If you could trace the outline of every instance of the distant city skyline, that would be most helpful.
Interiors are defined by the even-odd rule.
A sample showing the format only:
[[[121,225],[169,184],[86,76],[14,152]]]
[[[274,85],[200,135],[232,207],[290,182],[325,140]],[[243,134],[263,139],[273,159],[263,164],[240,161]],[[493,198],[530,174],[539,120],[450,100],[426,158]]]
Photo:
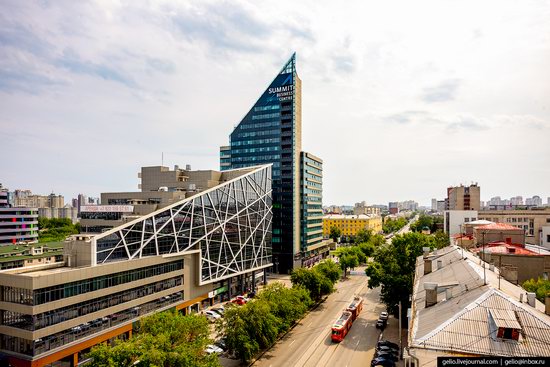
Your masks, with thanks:
[[[483,201],[495,196],[538,195],[546,201],[550,179],[550,117],[548,71],[550,60],[550,3],[502,1],[473,2],[431,1],[420,4],[405,1],[386,3],[304,1],[299,3],[283,0],[274,6],[270,3],[195,1],[120,5],[116,3],[5,2],[0,20],[0,154],[3,158],[0,181],[10,188],[28,188],[38,193],[57,192],[70,199],[81,193],[96,197],[102,192],[137,190],[139,167],[160,165],[163,157],[166,166],[191,164],[195,169],[218,169],[219,146],[226,143],[232,129],[277,69],[295,50],[298,55],[298,72],[303,81],[303,150],[317,153],[324,161],[324,204],[415,200],[428,207],[432,198],[444,198],[446,186],[479,182]]]

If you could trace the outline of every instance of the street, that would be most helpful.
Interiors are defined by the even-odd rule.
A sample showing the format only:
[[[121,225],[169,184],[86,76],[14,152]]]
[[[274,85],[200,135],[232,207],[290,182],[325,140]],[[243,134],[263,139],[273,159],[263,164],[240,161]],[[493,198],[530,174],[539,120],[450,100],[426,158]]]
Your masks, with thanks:
[[[352,272],[347,280],[336,283],[337,291],[329,296],[319,307],[311,312],[290,332],[252,365],[269,367],[286,366],[332,366],[336,365],[352,367],[368,365],[374,354],[374,348],[381,332],[374,325],[380,312],[385,310],[384,306],[379,302],[379,289],[371,290],[367,288],[367,278],[364,272],[364,266]],[[363,310],[346,337],[341,343],[333,343],[330,336],[332,324],[351,301],[354,295],[358,295],[364,298]],[[397,321],[391,318],[389,329],[393,325],[396,330]],[[393,340],[397,339],[397,331]]]

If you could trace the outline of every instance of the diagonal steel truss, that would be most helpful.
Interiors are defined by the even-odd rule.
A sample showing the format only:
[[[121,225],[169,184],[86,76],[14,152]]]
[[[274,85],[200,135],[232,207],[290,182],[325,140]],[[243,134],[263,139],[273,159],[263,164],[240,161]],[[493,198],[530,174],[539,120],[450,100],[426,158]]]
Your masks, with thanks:
[[[210,283],[235,275],[270,266],[272,261],[271,238],[272,206],[271,165],[265,165],[252,169],[243,169],[243,175],[155,212],[96,236],[92,240],[95,245],[93,256],[96,264],[117,261],[126,261],[138,258],[171,254],[182,254],[200,251],[201,271],[200,284]]]

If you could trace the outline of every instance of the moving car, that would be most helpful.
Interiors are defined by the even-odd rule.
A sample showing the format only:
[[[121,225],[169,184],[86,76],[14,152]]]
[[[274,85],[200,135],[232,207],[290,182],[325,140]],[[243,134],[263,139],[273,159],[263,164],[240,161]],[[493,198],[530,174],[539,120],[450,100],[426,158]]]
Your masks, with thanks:
[[[388,320],[389,315],[388,312],[384,311],[385,312],[381,312],[379,318],[380,319],[384,320]]]

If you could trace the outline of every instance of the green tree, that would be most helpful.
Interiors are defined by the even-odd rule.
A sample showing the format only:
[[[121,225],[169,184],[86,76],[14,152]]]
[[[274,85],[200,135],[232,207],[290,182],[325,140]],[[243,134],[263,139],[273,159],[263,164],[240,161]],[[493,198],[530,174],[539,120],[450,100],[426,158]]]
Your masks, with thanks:
[[[358,260],[357,255],[348,253],[349,254],[343,254],[343,255],[339,257],[339,262],[342,269],[344,273],[344,278],[347,277],[347,269],[355,268],[355,267],[359,265],[359,261]]]
[[[220,328],[223,332],[226,338],[226,344],[229,350],[235,353],[238,358],[245,362],[249,361],[259,350],[271,346],[275,341],[278,335],[280,328],[280,321],[272,312],[270,303],[264,299],[259,299],[248,303],[240,307],[229,307],[224,314]]]
[[[379,247],[374,256],[373,261],[368,266],[365,273],[370,277],[368,285],[370,289],[381,286],[381,296],[382,300],[386,305],[389,311],[395,313],[400,300],[403,306],[403,310],[408,309],[408,303],[409,293],[411,295],[416,265],[416,258],[423,253],[422,247],[433,247],[433,241],[429,236],[419,233],[412,232],[401,235],[393,237],[391,245],[386,245]]]
[[[390,219],[386,220],[383,226],[383,232],[386,233],[390,233],[395,232],[402,228],[407,224],[407,220],[405,218],[401,217],[400,218],[394,219]]]
[[[373,234],[372,231],[373,230],[361,229],[356,232],[354,239],[355,244],[364,243],[365,243],[369,242]]]
[[[43,243],[46,242],[56,242],[65,240],[69,235],[78,234],[80,231],[80,224],[73,225],[70,219],[66,218],[54,218],[50,219],[42,217],[38,217],[39,237],[39,242]]]
[[[442,248],[450,245],[450,240],[448,234],[447,234],[440,230],[439,230],[434,233],[433,233],[432,237],[435,249],[436,248]]]
[[[539,277],[537,280],[533,279],[528,280],[523,283],[523,288],[529,292],[535,292],[538,300],[545,303],[545,298],[550,295],[550,280],[546,280]]]
[[[293,287],[300,285],[309,291],[310,295],[313,300],[319,300],[323,296],[329,294],[333,291],[333,287],[334,283],[315,267],[311,269],[301,268],[295,269],[291,274],[291,280]]]
[[[338,242],[338,238],[342,237],[341,236],[341,232],[340,228],[336,227],[337,226],[332,226],[330,229],[330,233],[329,237],[335,242]]]
[[[260,293],[258,297],[259,300],[263,300],[269,303],[271,308],[271,313],[275,315],[279,320],[279,333],[287,331],[297,320],[301,318],[313,303],[308,291],[302,286],[287,288],[283,283],[275,282],[265,287]]]
[[[140,330],[134,337],[126,341],[116,341],[113,346],[102,344],[93,347],[89,355],[92,359],[90,367],[123,367],[137,365],[141,367],[163,367],[182,366],[205,367],[216,367],[220,365],[216,355],[207,355],[204,351],[209,341],[209,324],[205,317],[196,315],[184,316],[176,312],[161,312],[145,318],[141,321]]]
[[[341,276],[341,272],[340,268],[337,263],[336,263],[330,259],[328,259],[324,261],[315,266],[314,268],[320,272],[334,284],[335,283],[339,280]]]

